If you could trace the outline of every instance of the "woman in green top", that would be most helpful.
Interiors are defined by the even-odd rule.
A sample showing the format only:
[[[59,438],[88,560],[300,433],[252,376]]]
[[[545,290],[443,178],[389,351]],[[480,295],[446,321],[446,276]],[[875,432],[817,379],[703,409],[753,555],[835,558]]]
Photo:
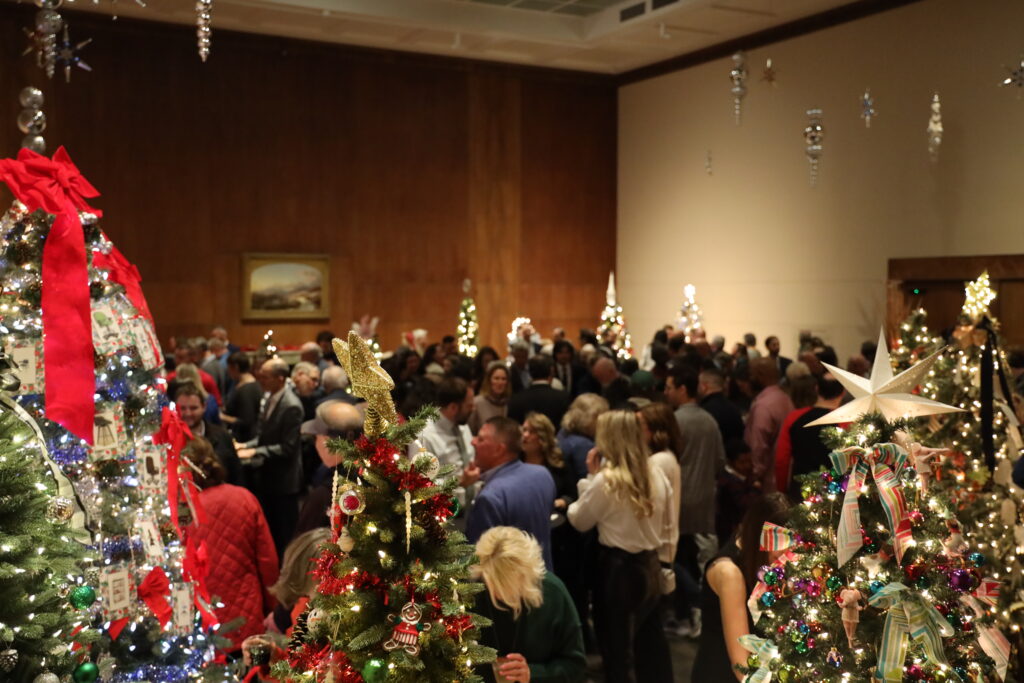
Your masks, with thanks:
[[[494,527],[483,534],[475,546],[479,561],[475,570],[488,589],[477,598],[476,611],[494,622],[482,632],[482,644],[496,648],[499,660],[493,665],[484,665],[478,672],[487,682],[546,683],[576,683],[584,680],[586,663],[579,619],[571,598],[562,582],[552,573],[546,571],[539,544],[530,534],[513,527]]]

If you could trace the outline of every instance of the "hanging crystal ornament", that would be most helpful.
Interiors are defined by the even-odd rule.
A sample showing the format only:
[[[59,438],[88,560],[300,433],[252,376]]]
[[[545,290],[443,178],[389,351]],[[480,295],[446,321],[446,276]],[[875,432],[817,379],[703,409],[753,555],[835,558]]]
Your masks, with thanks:
[[[939,94],[936,92],[933,96],[931,104],[931,114],[927,128],[928,138],[928,148],[932,163],[937,162],[943,134],[943,127]]]
[[[876,116],[877,113],[874,107],[874,100],[870,93],[870,89],[867,88],[861,98],[861,109],[862,107],[861,118],[864,120],[866,128],[870,128],[872,118]]]
[[[731,91],[733,96],[735,121],[738,126],[741,122],[742,106],[742,101],[747,91],[745,84],[747,77],[747,71],[745,61],[745,54],[741,51],[734,53],[732,57],[734,65],[730,73],[730,78],[733,84]]]
[[[45,141],[42,135],[46,127],[46,117],[42,110],[44,99],[41,89],[29,86],[22,89],[19,95],[19,101],[23,110],[18,114],[17,123],[20,131],[25,134],[20,146],[41,154],[45,152]]]
[[[1000,82],[1000,87],[1016,87],[1018,91],[1018,98],[1020,98],[1021,91],[1024,89],[1024,57],[1022,57],[1018,65],[1014,67],[1006,67],[1009,74],[1005,79]]]
[[[211,28],[212,0],[197,0],[195,6],[197,30],[197,39],[198,53],[202,61],[205,62],[210,52],[211,38]]]
[[[824,128],[822,122],[822,110],[815,108],[807,111],[809,121],[803,132],[804,140],[806,144],[806,154],[810,164],[810,183],[812,187],[816,186],[819,172],[819,160],[823,150],[822,144],[824,136]]]
[[[777,78],[778,72],[774,67],[772,58],[766,58],[766,64],[762,73],[762,80],[766,82],[773,87],[777,87]]]
[[[91,72],[92,68],[85,62],[81,60],[80,51],[92,41],[92,37],[77,43],[72,43],[70,39],[67,25],[65,24],[63,28],[62,40],[57,45],[56,63],[63,68],[66,83],[70,83],[72,67],[77,66],[82,69]]]
[[[60,0],[36,0],[41,8],[35,15],[34,31],[29,34],[34,40],[34,48],[37,54],[37,63],[39,67],[43,68],[48,78],[52,78],[56,69],[57,49],[57,35],[63,26],[63,19],[56,9],[61,4]]]

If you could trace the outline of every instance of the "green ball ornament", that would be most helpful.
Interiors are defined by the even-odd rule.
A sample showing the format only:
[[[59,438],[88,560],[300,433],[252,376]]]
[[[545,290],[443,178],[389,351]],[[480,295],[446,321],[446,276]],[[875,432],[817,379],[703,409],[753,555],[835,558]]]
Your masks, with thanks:
[[[796,643],[794,647],[797,653],[802,654],[806,654],[810,649],[807,643],[802,641]]]
[[[774,570],[770,570],[764,574],[764,583],[769,586],[775,586],[778,582],[779,578]]]
[[[367,661],[363,667],[361,673],[366,683],[381,683],[385,680],[386,674],[386,664],[380,659],[373,658]]]
[[[793,667],[789,665],[785,665],[778,670],[777,675],[778,678],[781,683],[788,683],[791,677]]]
[[[922,575],[916,580],[915,584],[917,588],[922,589],[926,589],[930,587],[932,582],[930,578],[926,575]]]
[[[747,664],[748,668],[755,669],[759,668],[760,664],[759,657],[755,654],[750,654],[747,660]]]
[[[793,630],[790,634],[790,638],[792,642],[800,644],[804,639],[804,635],[797,630]]]
[[[814,495],[815,491],[814,484],[806,483],[801,486],[801,493],[804,499],[807,499]]]
[[[462,507],[459,501],[456,497],[452,497],[451,499],[449,508],[451,512],[451,517],[457,517],[461,511]]]
[[[826,585],[829,590],[835,591],[843,586],[843,582],[842,578],[837,575],[831,575],[826,581]]]
[[[97,665],[91,662],[84,662],[77,667],[73,672],[72,677],[75,683],[93,683],[99,678],[99,669]]]
[[[92,605],[96,599],[96,592],[91,586],[85,585],[80,585],[71,590],[69,597],[70,603],[77,609],[85,609]]]

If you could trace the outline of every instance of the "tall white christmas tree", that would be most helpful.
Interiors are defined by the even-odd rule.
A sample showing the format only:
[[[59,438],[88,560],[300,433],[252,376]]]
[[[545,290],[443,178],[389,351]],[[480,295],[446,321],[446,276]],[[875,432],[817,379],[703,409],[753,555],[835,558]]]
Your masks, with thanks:
[[[610,272],[606,294],[606,305],[601,315],[601,322],[599,328],[599,335],[602,340],[607,340],[619,358],[624,359],[632,357],[633,353],[630,335],[626,326],[622,306],[617,303],[614,276],[614,272]]]
[[[475,357],[479,348],[477,311],[474,299],[470,296],[471,280],[465,279],[463,285],[464,297],[460,305],[459,320],[457,331],[457,336],[459,352],[464,356]]]
[[[687,284],[684,288],[684,301],[681,307],[679,317],[676,328],[684,333],[686,341],[690,342],[696,331],[703,329],[703,312],[700,306],[696,303],[695,299],[696,287],[692,284]]]

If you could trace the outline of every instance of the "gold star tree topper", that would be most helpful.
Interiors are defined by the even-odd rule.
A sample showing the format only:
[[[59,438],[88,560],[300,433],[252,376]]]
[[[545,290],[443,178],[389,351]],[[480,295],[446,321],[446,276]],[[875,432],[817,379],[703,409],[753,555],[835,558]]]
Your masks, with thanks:
[[[853,396],[853,400],[810,423],[806,426],[852,422],[866,414],[879,413],[887,420],[892,421],[897,419],[962,411],[957,408],[911,393],[921,382],[941,354],[941,350],[894,377],[883,329],[881,330],[870,379],[858,376],[829,364],[823,364],[847,390]]]
[[[348,342],[335,338],[333,342],[333,347],[344,369],[349,376],[353,394],[368,401],[364,423],[364,431],[368,438],[374,439],[383,435],[389,426],[397,423],[397,416],[390,392],[394,389],[394,383],[389,374],[380,367],[366,341],[355,331],[349,331]]]

